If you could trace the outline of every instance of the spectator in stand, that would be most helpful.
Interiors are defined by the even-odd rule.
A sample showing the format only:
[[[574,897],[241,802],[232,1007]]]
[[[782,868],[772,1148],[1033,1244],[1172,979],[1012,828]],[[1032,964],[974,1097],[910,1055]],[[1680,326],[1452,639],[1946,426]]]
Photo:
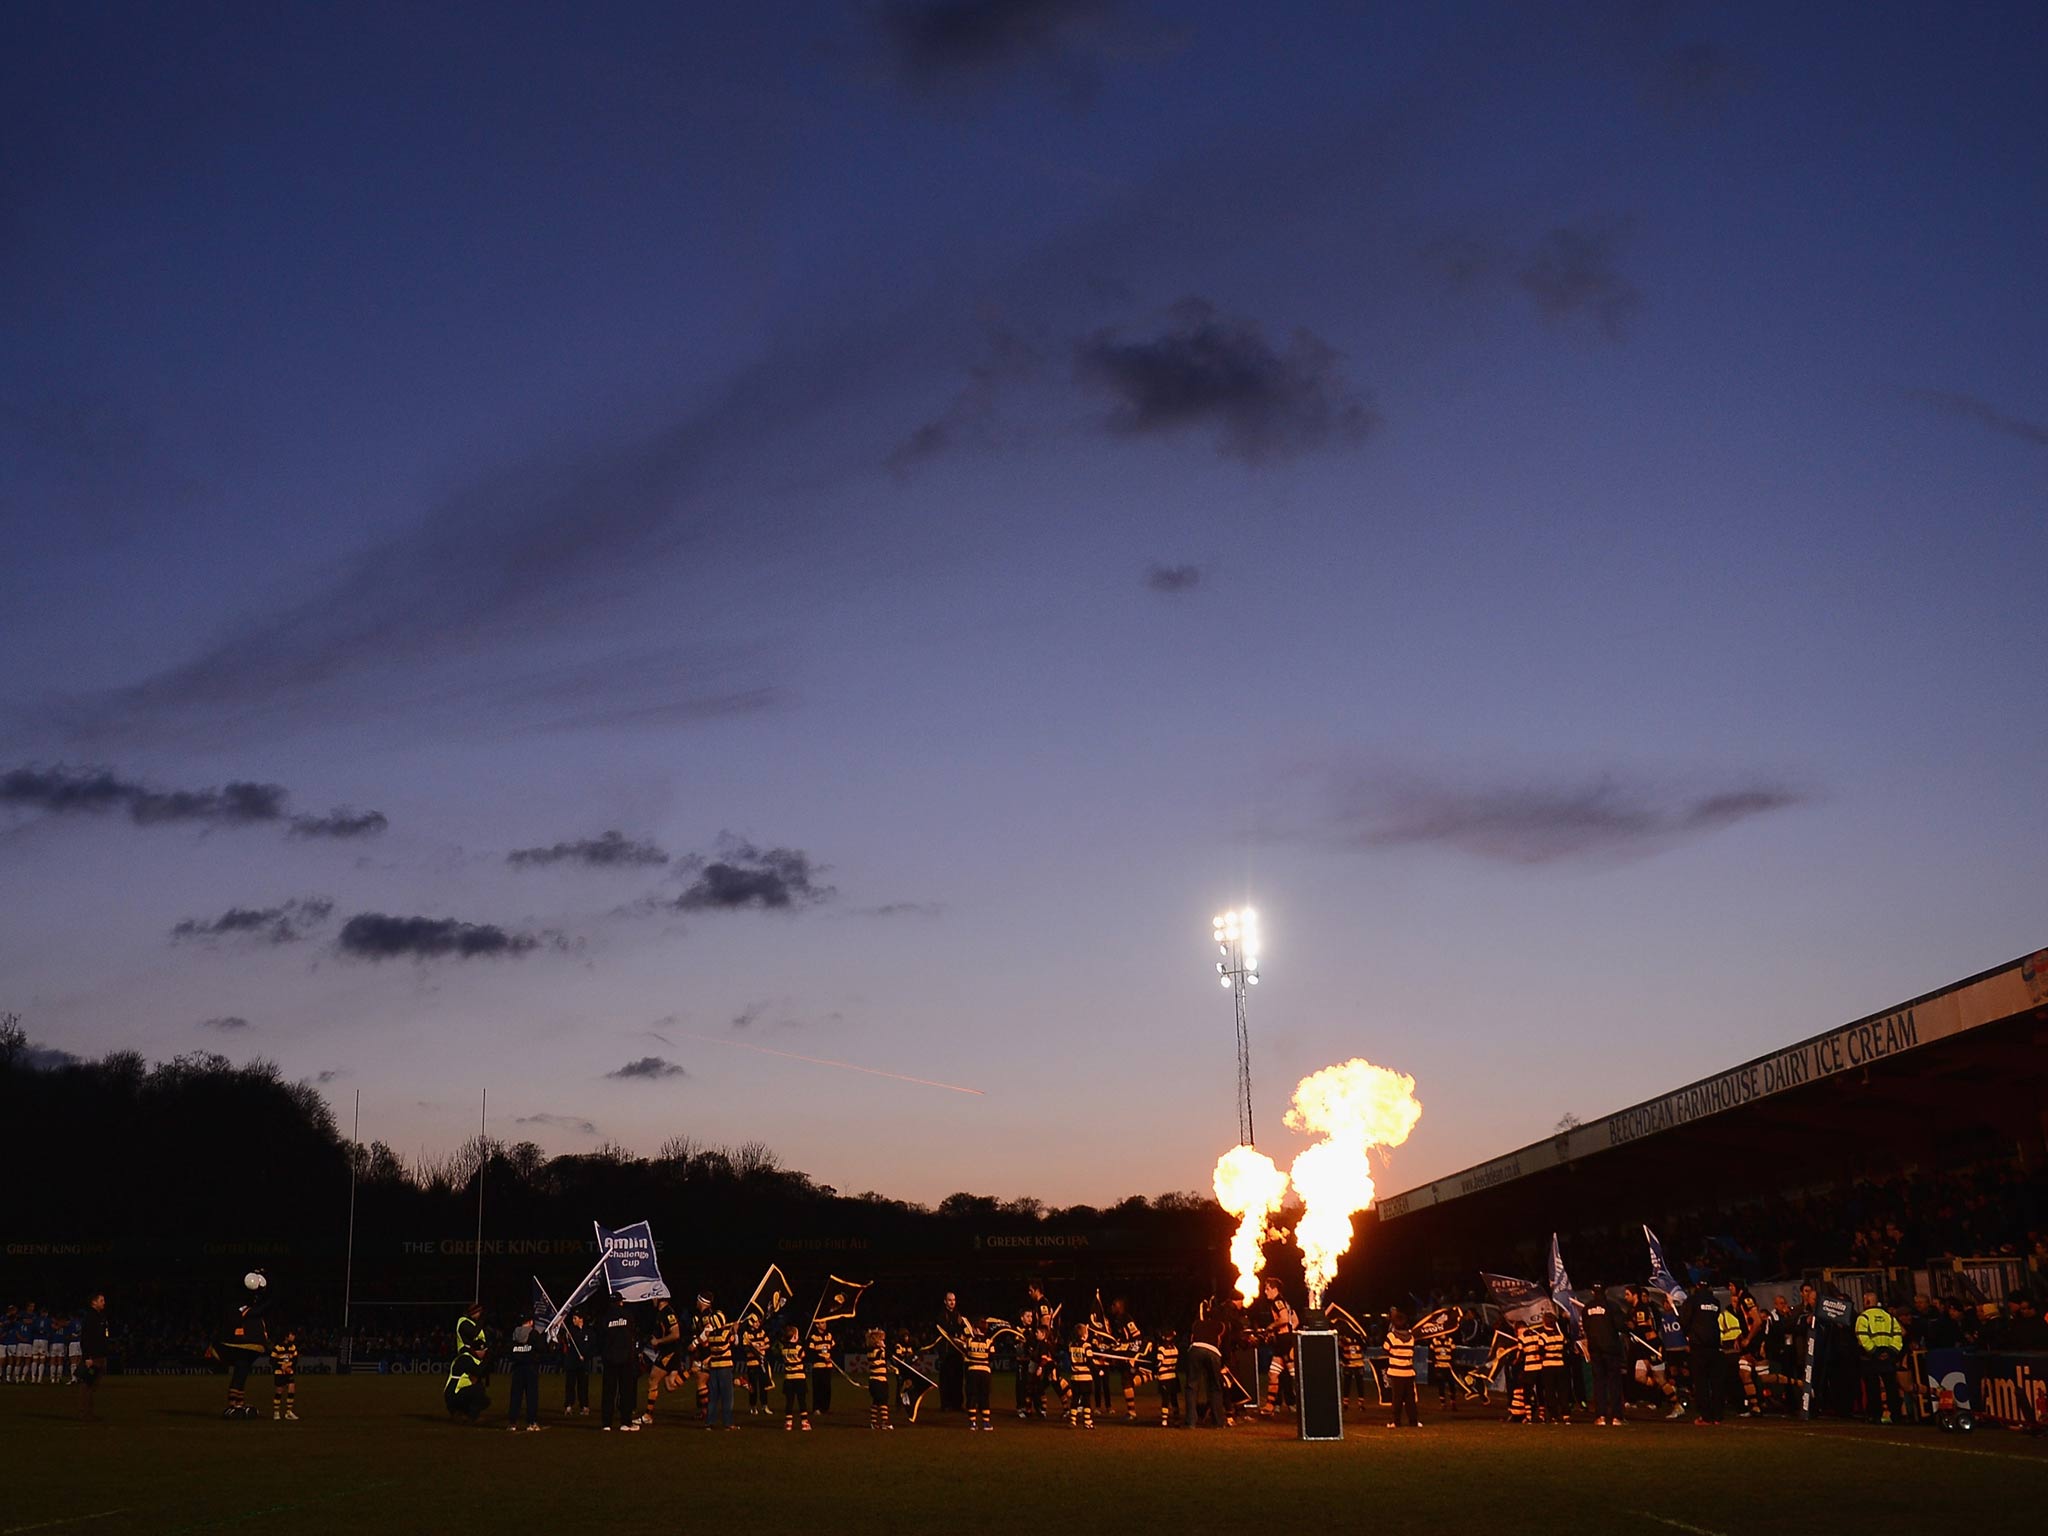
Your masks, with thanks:
[[[2000,1350],[2016,1352],[2048,1351],[2048,1324],[2040,1315],[2033,1297],[2025,1292],[2017,1292],[2008,1298],[1988,1342]]]

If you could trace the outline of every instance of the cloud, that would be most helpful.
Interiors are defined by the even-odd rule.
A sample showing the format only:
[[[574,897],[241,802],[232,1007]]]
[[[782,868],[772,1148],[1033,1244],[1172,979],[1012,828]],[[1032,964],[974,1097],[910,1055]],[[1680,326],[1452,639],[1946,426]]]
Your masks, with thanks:
[[[608,830],[597,838],[555,843],[550,846],[514,850],[507,855],[507,863],[515,867],[538,867],[567,862],[602,868],[651,866],[669,863],[670,855],[650,842],[629,840],[617,830]]]
[[[80,1056],[62,1049],[39,1044],[30,1044],[22,1049],[15,1059],[23,1068],[32,1071],[54,1071],[81,1064],[83,1060]]]
[[[1927,390],[1911,390],[1907,395],[1908,399],[1948,415],[1976,422],[1994,432],[2037,446],[2048,446],[2048,424],[2007,415],[1983,399],[1972,394]]]
[[[1007,385],[1029,380],[1039,373],[1045,361],[1042,351],[1019,335],[1003,326],[992,326],[988,332],[986,357],[969,368],[967,380],[943,412],[914,431],[888,455],[884,466],[899,477],[908,474],[917,464],[959,447],[992,445],[995,439],[992,427],[1000,394]]]
[[[565,1130],[582,1136],[593,1136],[597,1134],[597,1126],[590,1120],[582,1117],[545,1112],[538,1112],[533,1114],[515,1117],[515,1125],[535,1126]]]
[[[1150,591],[1165,594],[1177,594],[1193,590],[1202,581],[1203,573],[1201,567],[1191,564],[1166,565],[1154,563],[1145,572],[1144,583]]]
[[[1072,93],[1084,96],[1093,88],[1086,61],[1100,46],[1102,28],[1115,8],[1111,0],[889,0],[870,11],[872,22],[903,84],[926,92],[945,84],[985,82],[1028,67],[1049,67],[1065,77]]]
[[[885,918],[908,917],[937,917],[944,909],[938,902],[894,901],[862,909],[865,915]]]
[[[817,333],[732,375],[697,409],[650,431],[593,444],[558,440],[480,472],[471,482],[427,507],[412,525],[361,550],[319,585],[135,683],[47,703],[39,717],[83,744],[217,742],[362,721],[420,720],[503,731],[675,723],[756,709],[781,697],[766,677],[755,609],[710,591],[699,598],[689,635],[653,651],[632,652],[633,600],[646,599],[682,559],[699,578],[771,540],[797,539],[823,524],[807,503],[752,497],[743,515],[710,487],[765,440],[786,446],[793,423],[815,416],[855,377],[872,373],[879,353],[871,328],[849,323],[846,335]]]
[[[200,1027],[221,1032],[239,1032],[250,1028],[250,1020],[239,1016],[223,1016],[203,1020]]]
[[[688,1075],[684,1067],[657,1056],[646,1056],[627,1063],[619,1068],[604,1075],[609,1079],[630,1080],[636,1079],[655,1080]]]
[[[1165,435],[1193,429],[1212,433],[1218,454],[1252,464],[1281,460],[1323,447],[1356,445],[1365,439],[1377,421],[1368,399],[1350,388],[1339,374],[1340,354],[1306,330],[1296,330],[1284,351],[1276,350],[1254,322],[1224,316],[1204,300],[1189,297],[1172,306],[1165,330],[1148,339],[1124,340],[1112,330],[1099,331],[1077,343],[1074,355],[1077,380],[1113,398],[1102,427],[1117,436]]]
[[[748,1003],[731,1021],[731,1028],[736,1032],[742,1032],[747,1030],[760,1019],[766,1008],[765,1003]]]
[[[388,820],[382,813],[374,811],[359,813],[348,807],[341,807],[325,816],[299,815],[291,818],[290,832],[297,836],[345,839],[377,835],[387,828]]]
[[[333,903],[326,898],[312,897],[287,901],[274,907],[233,907],[213,919],[187,919],[179,922],[169,931],[172,941],[243,939],[279,944],[293,943],[307,936],[309,930],[320,926],[332,913]]]
[[[300,815],[287,817],[287,791],[278,784],[240,781],[203,789],[159,789],[122,777],[107,767],[74,767],[60,764],[53,767],[23,766],[0,775],[0,804],[19,806],[54,816],[123,813],[137,826],[189,823],[226,826],[283,822],[294,835],[341,837],[369,836],[386,828],[386,819],[380,812],[357,813],[344,806],[326,816]]]
[[[1357,848],[1442,847],[1489,861],[1531,866],[1573,861],[1608,861],[1640,857],[1758,816],[1808,803],[1810,796],[1777,783],[1757,782],[1701,793],[1646,782],[1629,783],[1610,773],[1577,783],[1459,783],[1402,773],[1345,767],[1332,774],[1328,804],[1311,837]]]
[[[1623,340],[1642,301],[1641,292],[1616,269],[1615,260],[1625,236],[1624,226],[1583,223],[1551,229],[1531,250],[1515,275],[1519,286],[1546,318],[1561,323],[1584,315],[1595,320],[1611,339]]]
[[[817,879],[822,870],[800,849],[762,848],[729,834],[722,838],[717,856],[707,859],[696,855],[684,863],[695,874],[690,884],[670,905],[681,911],[728,911],[748,909],[787,910],[820,903],[836,893]]]
[[[341,1069],[322,1069],[315,1074],[313,1080],[318,1085],[329,1085],[347,1074]]]
[[[396,958],[494,958],[523,955],[542,946],[542,937],[508,930],[496,925],[464,922],[452,919],[364,913],[349,918],[338,935],[338,948],[343,955],[374,961]]]

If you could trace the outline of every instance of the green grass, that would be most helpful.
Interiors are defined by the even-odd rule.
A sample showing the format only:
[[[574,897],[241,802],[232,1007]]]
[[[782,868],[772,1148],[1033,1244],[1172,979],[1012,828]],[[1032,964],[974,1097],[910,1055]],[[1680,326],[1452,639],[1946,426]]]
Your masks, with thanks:
[[[70,1389],[0,1385],[0,1533],[46,1528],[57,1536],[248,1529],[376,1536],[399,1532],[678,1532],[720,1527],[768,1536],[829,1536],[841,1530],[1075,1533],[1369,1531],[1661,1536],[1674,1530],[1752,1536],[2006,1528],[2048,1499],[2048,1446],[2005,1431],[1951,1438],[1929,1430],[1734,1422],[1715,1430],[1668,1424],[1516,1428],[1491,1415],[1434,1416],[1422,1431],[1387,1431],[1375,1415],[1350,1423],[1342,1443],[1302,1444],[1275,1424],[1182,1433],[1116,1422],[1086,1434],[999,1418],[996,1435],[969,1435],[956,1417],[937,1416],[885,1436],[865,1429],[865,1401],[842,1385],[840,1413],[808,1437],[742,1414],[738,1433],[713,1434],[675,1419],[635,1436],[598,1433],[594,1419],[549,1418],[549,1433],[510,1436],[497,1410],[477,1429],[448,1422],[434,1376],[305,1379],[299,1425],[270,1422],[262,1377],[250,1383],[267,1416],[255,1423],[221,1422],[221,1378],[112,1378],[100,1388],[100,1421],[80,1423]]]

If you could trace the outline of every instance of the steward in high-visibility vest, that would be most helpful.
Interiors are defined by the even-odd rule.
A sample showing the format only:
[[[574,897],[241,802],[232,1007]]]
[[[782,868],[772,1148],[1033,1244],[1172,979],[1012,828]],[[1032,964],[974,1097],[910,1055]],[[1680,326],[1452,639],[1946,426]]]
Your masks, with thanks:
[[[1903,1352],[1904,1340],[1902,1327],[1895,1317],[1873,1300],[1858,1316],[1855,1327],[1857,1343],[1867,1358],[1884,1351],[1888,1351],[1894,1360]],[[1873,1298],[1875,1293],[1865,1293]]]
[[[444,1386],[444,1403],[451,1414],[462,1414],[474,1424],[488,1406],[486,1357],[488,1353],[487,1333],[481,1321],[481,1306],[473,1303],[458,1320],[456,1327],[457,1346]]]
[[[1864,1305],[1856,1320],[1855,1334],[1864,1368],[1866,1409],[1873,1422],[1889,1424],[1901,1410],[1901,1396],[1897,1376],[1898,1364],[1904,1350],[1904,1335],[1898,1320],[1883,1307],[1875,1290],[1865,1290]]]

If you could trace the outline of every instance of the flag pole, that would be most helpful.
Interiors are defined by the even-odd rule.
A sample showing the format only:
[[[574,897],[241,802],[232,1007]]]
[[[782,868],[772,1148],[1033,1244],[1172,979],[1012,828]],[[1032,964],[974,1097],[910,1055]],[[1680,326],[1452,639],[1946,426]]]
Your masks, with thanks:
[[[346,1339],[349,1327],[352,1293],[352,1268],[356,1197],[357,1169],[361,1153],[360,1132],[360,1088],[355,1090],[354,1107],[354,1122],[351,1142],[349,1199],[345,1267],[343,1332]]]
[[[607,1243],[602,1246],[598,1261],[569,1294],[570,1299],[558,1307],[545,1332],[551,1337],[567,1312],[582,1298],[585,1289],[604,1267],[613,1248],[613,1244]]]
[[[484,1181],[488,1158],[488,1148],[484,1133],[487,1122],[488,1092],[487,1087],[482,1090],[478,1141],[479,1165],[477,1172],[478,1193],[473,1303],[480,1302],[480,1290],[484,1197]]]

